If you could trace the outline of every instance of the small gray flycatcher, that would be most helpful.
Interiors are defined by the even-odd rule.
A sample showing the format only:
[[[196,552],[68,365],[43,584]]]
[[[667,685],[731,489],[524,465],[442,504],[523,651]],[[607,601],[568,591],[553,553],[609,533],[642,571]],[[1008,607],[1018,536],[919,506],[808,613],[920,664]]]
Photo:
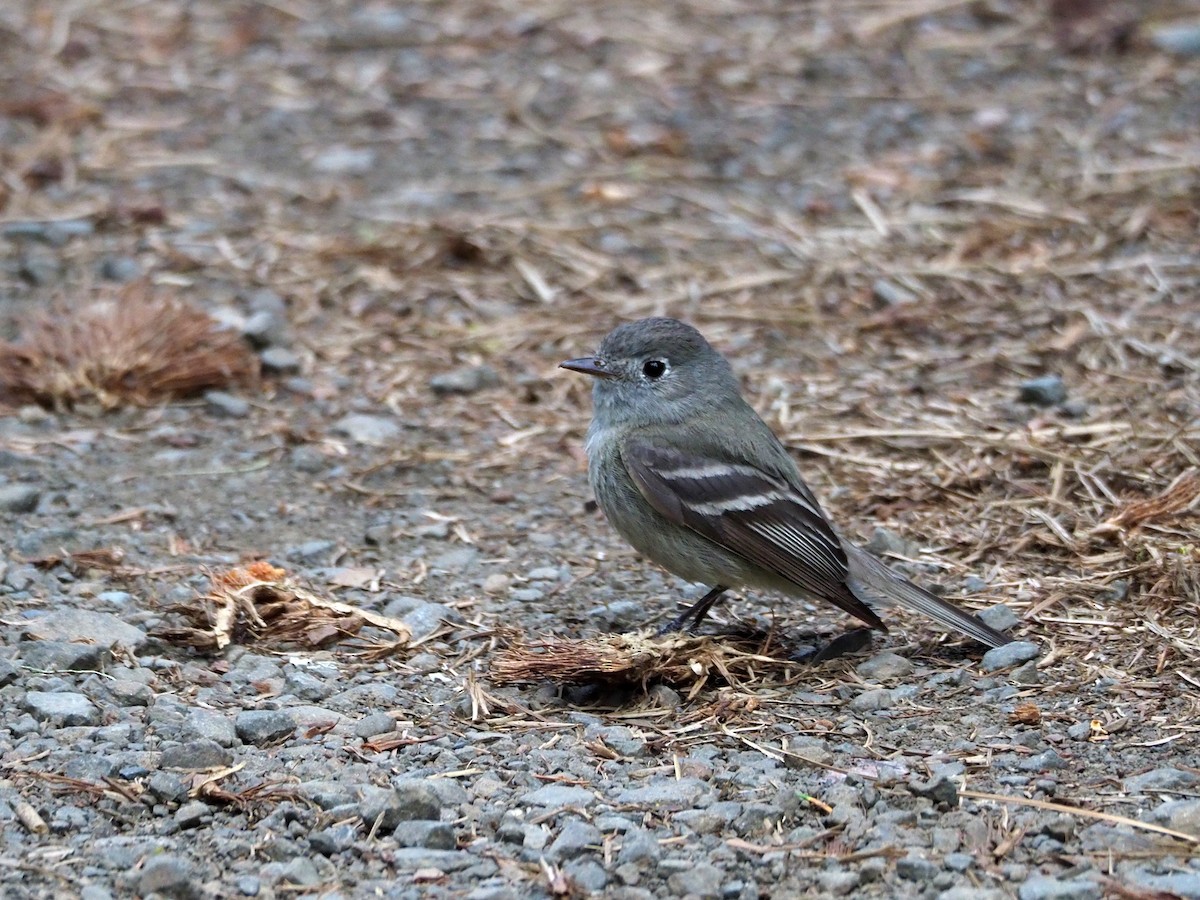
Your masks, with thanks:
[[[597,502],[612,525],[637,550],[681,578],[711,586],[710,592],[663,630],[697,626],[723,592],[732,587],[750,586],[832,603],[875,630],[888,631],[875,608],[897,602],[994,648],[1013,640],[976,617],[921,589],[836,532],[778,438],[743,398],[730,365],[695,328],[671,318],[649,318],[621,325],[605,336],[595,356],[564,361],[560,367],[594,376],[594,415],[587,434],[589,480]]]

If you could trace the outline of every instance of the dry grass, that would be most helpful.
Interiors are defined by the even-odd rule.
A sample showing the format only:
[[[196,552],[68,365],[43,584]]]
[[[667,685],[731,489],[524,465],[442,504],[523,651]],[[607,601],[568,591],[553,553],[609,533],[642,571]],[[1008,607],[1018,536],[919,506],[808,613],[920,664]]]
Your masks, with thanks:
[[[35,312],[18,325],[20,340],[0,344],[0,403],[36,403],[52,409],[77,409],[95,406],[108,410],[131,404],[145,406],[195,395],[210,389],[252,384],[258,375],[256,358],[238,334],[222,327],[207,314],[178,299],[154,294],[145,282],[138,282],[111,296],[102,297],[75,308],[63,304],[47,312]]]

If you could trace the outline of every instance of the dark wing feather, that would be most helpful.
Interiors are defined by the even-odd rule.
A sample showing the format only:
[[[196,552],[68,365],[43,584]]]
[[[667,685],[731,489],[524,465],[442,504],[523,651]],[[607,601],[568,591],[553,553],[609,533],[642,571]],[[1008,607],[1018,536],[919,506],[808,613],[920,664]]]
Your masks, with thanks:
[[[761,568],[795,584],[810,596],[826,600],[873,627],[887,630],[878,616],[845,585],[849,570],[847,553],[810,493],[747,464],[728,462],[633,441],[622,447],[623,460],[635,484],[651,505],[668,520],[688,528]]]

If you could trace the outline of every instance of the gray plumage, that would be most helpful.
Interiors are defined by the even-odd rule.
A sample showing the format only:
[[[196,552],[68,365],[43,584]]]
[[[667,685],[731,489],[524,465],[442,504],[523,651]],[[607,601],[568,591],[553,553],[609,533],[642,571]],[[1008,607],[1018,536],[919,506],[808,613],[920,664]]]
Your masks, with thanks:
[[[873,628],[887,631],[876,610],[897,602],[992,647],[1012,640],[973,616],[909,582],[834,530],[785,448],[743,397],[729,364],[694,328],[671,318],[649,318],[619,326],[603,339],[595,357],[564,361],[563,367],[594,376],[594,413],[587,437],[589,477],[597,502],[612,525],[636,549],[681,578],[715,587],[694,610],[697,624],[724,588],[747,586],[830,602]]]

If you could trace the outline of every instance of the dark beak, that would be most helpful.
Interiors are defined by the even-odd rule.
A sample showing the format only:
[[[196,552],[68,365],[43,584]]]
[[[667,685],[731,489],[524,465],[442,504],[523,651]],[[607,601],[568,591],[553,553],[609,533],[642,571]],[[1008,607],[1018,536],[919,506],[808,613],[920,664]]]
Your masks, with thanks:
[[[603,361],[595,357],[587,357],[563,361],[559,366],[562,368],[600,378],[614,378],[616,374],[605,368]]]

